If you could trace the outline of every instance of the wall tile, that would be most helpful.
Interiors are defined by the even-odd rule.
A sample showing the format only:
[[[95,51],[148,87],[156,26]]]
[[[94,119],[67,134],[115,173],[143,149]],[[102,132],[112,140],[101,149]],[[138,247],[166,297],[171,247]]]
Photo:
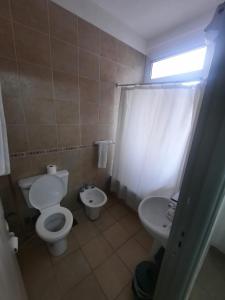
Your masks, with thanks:
[[[23,152],[28,150],[28,145],[27,141],[26,128],[24,125],[8,125],[7,128],[8,139],[9,145],[9,149],[11,153],[19,152]]]
[[[92,125],[84,124],[86,125],[81,125],[81,145],[87,146],[89,145],[93,145],[95,141],[99,140],[98,139],[98,126],[96,125]]]
[[[19,93],[19,82],[17,73],[17,69],[16,62],[9,60],[0,58],[0,78],[2,90],[2,94],[4,98],[4,96],[15,97],[13,96],[17,97]]]
[[[56,124],[55,113],[55,108],[54,103],[52,99],[36,98],[32,99],[25,99],[23,100],[25,113],[25,118],[27,123],[30,124]]]
[[[19,61],[23,61],[41,65],[46,66],[50,66],[50,51],[49,38],[47,34],[44,34],[24,26],[17,23],[14,24],[15,32],[15,36],[16,50],[18,58]]]
[[[34,65],[24,63],[20,63],[22,64],[19,64],[19,69],[20,83],[21,95],[26,98],[33,98],[31,97],[38,98],[52,98],[52,74],[50,69]]]
[[[80,76],[79,80],[80,96],[80,100],[83,101],[89,101],[98,102],[100,93],[99,84],[100,86],[99,81],[82,78]]]
[[[138,52],[129,46],[127,46],[127,57],[128,65],[133,68],[136,66],[136,61],[138,56],[137,55]]]
[[[145,67],[146,60],[146,56],[141,53],[136,51],[135,54],[133,66],[134,69],[138,69],[140,74],[142,74],[143,77],[143,74],[144,76],[143,71]]]
[[[122,64],[125,65],[129,65],[128,56],[128,46],[124,43],[121,41],[117,40],[117,61]]]
[[[100,91],[100,106],[102,105],[106,105],[110,107],[113,107],[115,103],[115,94],[114,96],[115,88],[116,88],[114,83],[106,82],[101,82]]]
[[[81,124],[96,124],[98,121],[98,105],[95,104],[95,103],[87,101],[84,101],[80,103],[80,112]]]
[[[54,39],[51,41],[52,47],[52,51],[53,69],[57,71],[61,71],[74,74],[77,72],[77,67],[78,57],[77,48],[67,43]]]
[[[32,174],[36,175],[46,173],[46,166],[50,164],[56,164],[58,167],[59,163],[59,154],[57,153],[46,153],[48,154],[44,154],[36,155],[31,157],[31,166]]]
[[[114,107],[111,107],[106,105],[102,105],[100,106],[99,115],[99,122],[101,123],[105,123],[103,124],[107,123],[110,124],[111,122],[111,125],[114,121]]]
[[[72,190],[74,192],[72,196],[72,203],[74,208],[72,209],[80,209],[81,207],[81,205],[77,200],[78,189],[83,185],[83,182],[81,176],[79,165],[77,167],[72,170],[70,170],[69,175],[69,180],[68,185],[69,195]]]
[[[25,25],[44,32],[48,32],[48,18],[47,1],[45,0],[15,0],[11,0],[11,4],[13,17],[15,21],[19,22]]]
[[[60,72],[56,71],[53,72],[54,86],[54,98],[58,100],[73,101],[78,101],[78,79],[77,77],[73,75]]]
[[[100,78],[102,81],[117,82],[118,82],[117,75],[117,64],[113,62],[110,60],[103,58],[101,58],[100,63]]]
[[[54,125],[31,125],[29,126],[28,127],[28,136],[29,150],[34,150],[49,149],[56,148],[57,146],[57,135],[56,126]]]
[[[79,126],[73,125],[61,125],[59,126],[58,127],[58,132],[59,142],[59,146],[64,147],[76,146],[80,145],[80,130]]]
[[[79,122],[79,104],[73,101],[57,101],[55,102],[56,108],[56,118],[57,124],[78,124]]]
[[[13,41],[12,26],[11,22],[5,19],[1,18],[0,19],[0,56],[3,57],[13,59],[15,59],[15,54]]]
[[[8,18],[9,20],[10,16],[10,9],[9,0],[0,0],[0,16],[3,17]]]
[[[77,43],[77,17],[70,12],[64,9],[56,4],[52,2],[49,3],[50,19],[50,24],[51,34],[52,36],[70,43],[75,44]]]
[[[110,175],[111,177],[110,173],[105,170],[101,172],[99,168],[98,170],[93,182],[95,182],[93,183],[101,189],[104,190],[109,190],[110,186]]]
[[[96,146],[91,146],[93,147],[81,148],[80,150],[80,154],[81,166],[84,167],[85,165],[96,166],[96,159],[98,156],[98,150]]]
[[[114,142],[114,128],[113,124],[99,124],[98,127],[98,139],[101,140],[113,140]]]
[[[78,21],[78,44],[80,47],[85,49],[91,52],[98,54],[100,49],[100,30],[96,27],[89,23],[79,18]]]
[[[79,54],[79,76],[87,78],[97,80],[99,79],[99,60],[98,56],[92,54],[88,52],[84,51],[80,49]]]
[[[24,117],[23,104],[22,106],[21,99],[18,97],[4,97],[3,100],[4,109],[6,121],[7,124],[23,124],[25,120]]]
[[[131,67],[126,66],[118,64],[116,66],[116,74],[117,82],[121,83],[122,84],[135,82],[135,81],[132,75],[133,69],[131,69]]]
[[[27,177],[31,175],[31,158],[29,157],[19,157],[15,158],[11,158],[10,160],[11,164],[11,173],[13,181],[15,182],[19,179]]]
[[[15,59],[9,2],[9,0],[0,0],[0,63],[0,79],[2,88],[3,100],[9,138],[10,151],[16,152],[49,149],[60,147],[85,146],[75,150],[46,153],[21,158],[11,158],[13,180],[38,174],[44,173],[47,164],[54,163],[58,165],[59,169],[66,169],[70,170],[69,185],[69,192],[64,203],[71,207],[78,188],[84,183],[95,183],[100,187],[105,188],[111,166],[112,157],[110,150],[107,170],[97,170],[98,148],[93,144],[98,139],[114,139],[114,131],[118,106],[118,88],[116,91],[114,83],[119,81],[126,82],[142,80],[144,65],[144,56],[136,51],[85,21],[77,18],[76,16],[50,1],[46,0],[11,0],[15,34],[15,42],[18,59],[18,67]],[[49,9],[49,25],[47,15],[46,2]]]
[[[91,183],[95,177],[96,175],[97,166],[98,150],[96,146],[92,146],[94,147],[83,148],[82,147],[80,151],[81,167],[81,174],[85,183]]]
[[[79,149],[76,149],[72,150],[64,152],[60,152],[59,155],[59,167],[65,169],[69,171],[77,171],[77,174],[79,170],[80,172],[80,151]]]
[[[116,39],[110,35],[102,31],[101,32],[101,55],[107,58],[111,59],[115,61],[117,60],[117,48],[118,42],[117,44],[117,39]]]

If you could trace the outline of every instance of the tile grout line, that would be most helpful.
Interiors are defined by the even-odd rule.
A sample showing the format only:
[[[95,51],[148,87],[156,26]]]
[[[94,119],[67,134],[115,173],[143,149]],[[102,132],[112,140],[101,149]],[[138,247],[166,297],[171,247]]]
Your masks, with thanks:
[[[131,271],[119,256],[117,252],[120,248],[114,250],[111,246],[112,252],[112,254],[107,257],[103,262],[96,267],[92,268],[84,252],[83,251],[82,247],[78,242],[78,248],[69,253],[64,257],[59,262],[64,260],[65,258],[74,253],[80,251],[84,258],[86,263],[89,265],[90,271],[85,277],[80,280],[64,293],[59,292],[61,293],[61,297],[65,296],[70,290],[77,286],[89,276],[92,275],[95,277],[96,281],[102,292],[106,297],[106,299],[108,299],[95,274],[95,270],[103,265],[108,260],[109,260],[114,254],[117,258],[129,273],[131,275],[133,275]],[[95,238],[99,236],[103,238],[103,240],[105,240],[107,244],[109,244],[107,240],[105,238],[96,225],[97,224],[92,224],[96,226],[95,227],[98,234],[87,242],[86,245],[90,242]],[[57,264],[57,262],[54,264],[51,258],[47,248],[45,244],[45,248],[48,254],[48,258],[52,262],[50,262],[53,269],[53,272],[56,279],[57,277],[55,269]],[[124,290],[128,285],[129,284],[126,284],[115,298],[116,300],[119,296]],[[127,239],[126,242],[130,240],[133,236],[133,235]],[[74,237],[77,241],[76,237],[76,233]],[[121,218],[122,219],[125,217]]]
[[[57,120],[56,103],[55,91],[55,87],[53,75],[53,55],[51,39],[51,35],[50,14],[49,1],[47,0],[47,10],[48,26],[48,30],[49,48],[50,68],[51,70],[51,92],[54,105],[54,111],[55,125],[56,135],[57,149],[59,146],[59,132]]]
[[[12,9],[12,0],[9,0],[8,3],[9,3],[10,19],[12,34],[14,51],[15,55],[15,59],[17,71],[17,78],[18,82],[17,82],[19,90],[19,101],[23,116],[24,122],[22,125],[25,127],[25,132],[27,147],[29,147],[29,137],[26,119],[26,115],[24,105],[23,98],[21,94],[21,90],[20,75],[20,64],[17,52],[16,41],[16,36],[14,24],[14,19]],[[21,102],[22,100],[22,104]]]

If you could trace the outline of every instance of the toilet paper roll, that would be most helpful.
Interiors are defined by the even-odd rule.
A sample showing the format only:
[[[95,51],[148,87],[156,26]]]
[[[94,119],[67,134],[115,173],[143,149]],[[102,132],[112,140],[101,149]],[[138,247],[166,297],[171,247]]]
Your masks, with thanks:
[[[14,236],[11,236],[9,242],[12,249],[16,254],[18,251],[18,237]]]
[[[51,175],[56,173],[57,169],[56,165],[47,165],[47,174],[50,174]]]

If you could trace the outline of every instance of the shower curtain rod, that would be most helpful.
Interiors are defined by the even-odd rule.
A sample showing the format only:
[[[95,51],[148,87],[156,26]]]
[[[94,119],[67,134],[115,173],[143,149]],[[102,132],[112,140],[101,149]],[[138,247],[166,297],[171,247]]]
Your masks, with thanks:
[[[160,81],[148,83],[135,83],[121,84],[115,83],[116,87],[133,87],[144,86],[161,85],[166,84],[170,85],[168,84],[174,85],[172,84],[177,85],[175,84],[180,85],[184,83],[193,82],[199,81],[199,83],[201,83],[205,80],[202,79],[196,80],[191,79],[193,80],[176,81]]]

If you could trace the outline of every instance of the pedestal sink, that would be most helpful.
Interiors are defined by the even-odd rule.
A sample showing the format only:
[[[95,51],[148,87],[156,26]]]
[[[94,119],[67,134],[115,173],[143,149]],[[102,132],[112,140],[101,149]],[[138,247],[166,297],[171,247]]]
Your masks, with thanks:
[[[142,224],[146,230],[155,240],[153,247],[152,252],[155,252],[160,245],[165,247],[170,233],[171,225],[171,221],[167,218],[168,204],[169,199],[161,197],[147,197],[143,200],[142,200],[138,208],[138,214]]]

